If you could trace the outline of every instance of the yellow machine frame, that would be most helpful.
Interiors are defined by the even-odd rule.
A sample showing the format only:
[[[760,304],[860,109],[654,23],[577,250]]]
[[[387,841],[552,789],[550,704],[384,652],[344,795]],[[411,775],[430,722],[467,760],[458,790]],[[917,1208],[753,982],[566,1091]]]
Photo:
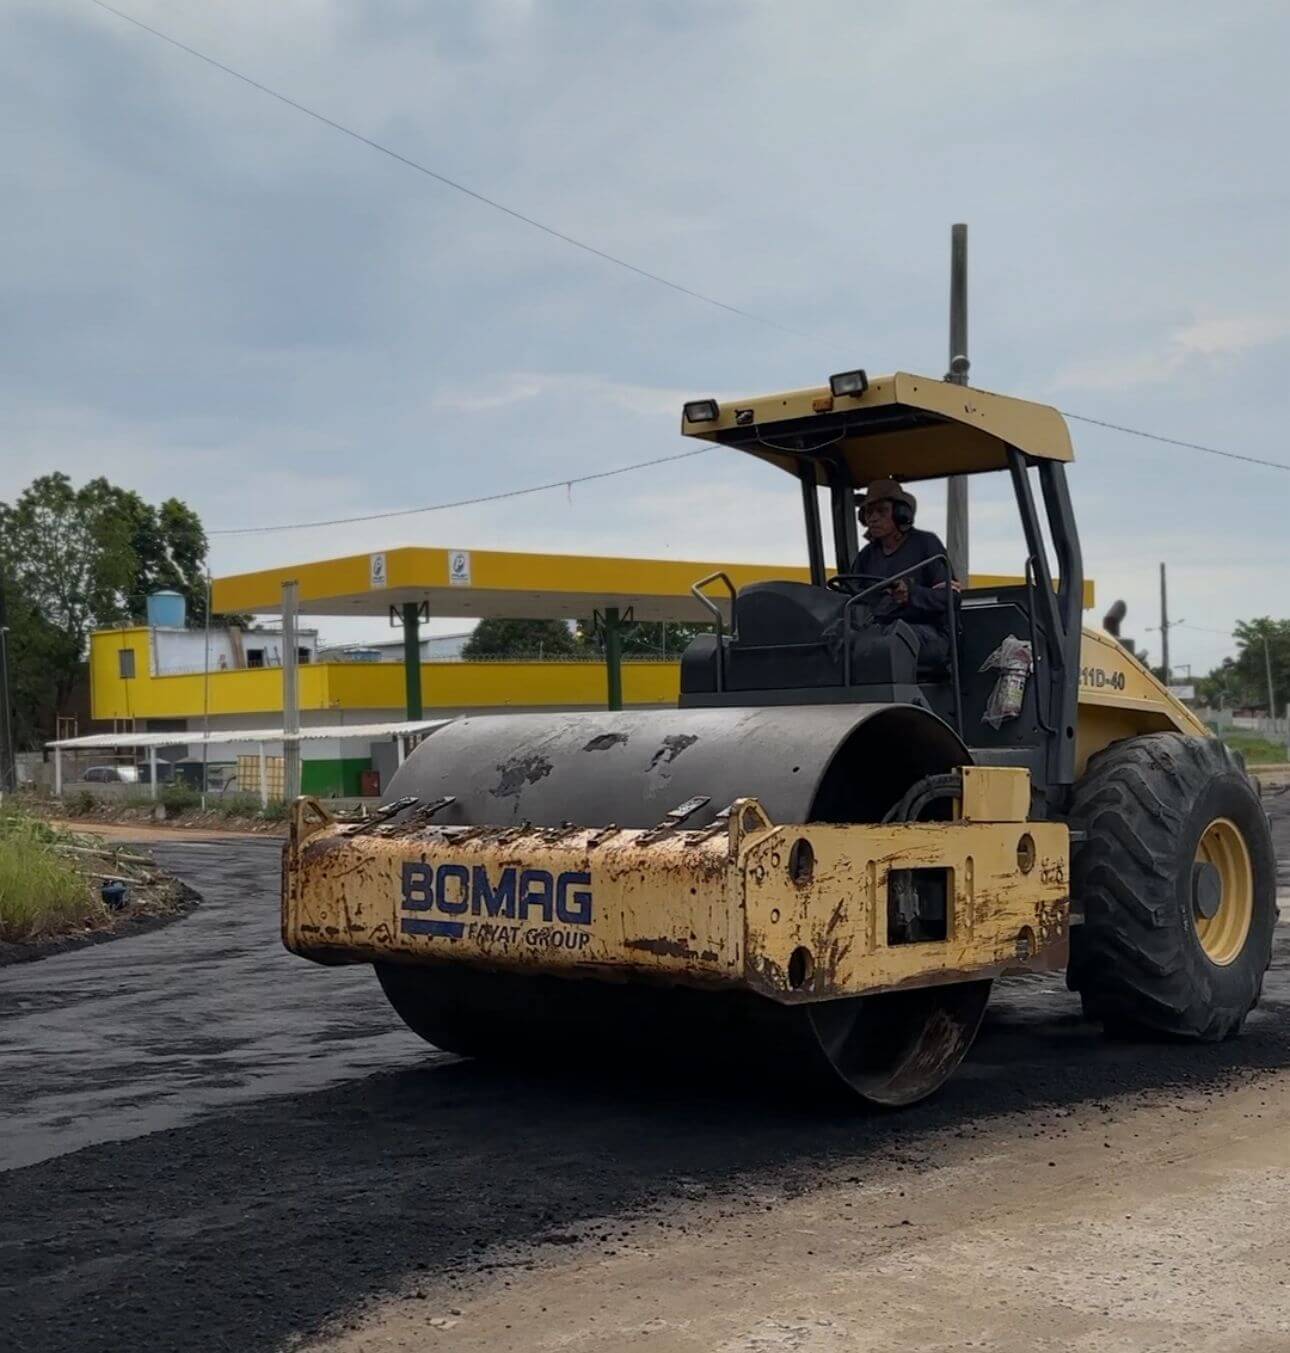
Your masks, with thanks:
[[[1069,841],[1065,825],[1027,821],[1030,776],[1023,770],[967,767],[961,817],[953,822],[846,826],[773,823],[756,799],[737,800],[726,818],[695,832],[665,825],[651,829],[440,827],[425,821],[376,826],[337,822],[313,799],[296,802],[285,864],[283,935],[287,948],[320,962],[432,960],[613,979],[631,976],[693,986],[746,988],[786,1004],[988,977],[1012,968],[1054,969],[1066,963]],[[888,892],[911,870],[945,870],[948,920],[944,939],[889,943]]]

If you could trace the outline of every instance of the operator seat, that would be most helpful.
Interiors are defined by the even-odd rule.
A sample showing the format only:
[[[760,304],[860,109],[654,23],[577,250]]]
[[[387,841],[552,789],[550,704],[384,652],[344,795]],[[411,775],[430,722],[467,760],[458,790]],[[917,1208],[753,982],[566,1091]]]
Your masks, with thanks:
[[[795,581],[772,581],[752,584],[740,590],[736,600],[737,636],[722,635],[724,684],[727,691],[791,690],[844,685],[843,622],[849,596],[828,589]],[[899,621],[883,630],[857,624],[863,603],[850,607],[850,681],[853,686],[915,684],[920,640],[909,626]],[[717,637],[703,634],[691,642],[682,657],[681,690],[683,695],[717,691]]]
[[[752,583],[739,591],[737,603],[739,633],[738,645],[767,646],[830,641],[840,655],[842,618],[850,596],[807,583],[783,581]],[[948,679],[950,672],[948,639],[942,634],[928,635],[928,625],[915,628],[902,625],[914,642],[916,675],[919,682],[936,682]],[[858,650],[871,647],[867,640],[883,637],[871,631],[866,637],[864,617],[870,613],[864,602],[850,608],[854,668]]]

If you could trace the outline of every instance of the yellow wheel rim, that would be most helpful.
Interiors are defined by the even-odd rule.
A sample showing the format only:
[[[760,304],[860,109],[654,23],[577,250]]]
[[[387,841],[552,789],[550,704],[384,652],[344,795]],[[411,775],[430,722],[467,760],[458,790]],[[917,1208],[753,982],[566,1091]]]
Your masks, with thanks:
[[[1217,911],[1207,919],[1197,913],[1194,917],[1197,934],[1205,954],[1216,965],[1225,966],[1233,962],[1243,949],[1251,927],[1254,907],[1253,872],[1248,849],[1239,828],[1229,819],[1221,818],[1213,821],[1204,831],[1194,858],[1198,864],[1211,864],[1217,871],[1222,886]]]

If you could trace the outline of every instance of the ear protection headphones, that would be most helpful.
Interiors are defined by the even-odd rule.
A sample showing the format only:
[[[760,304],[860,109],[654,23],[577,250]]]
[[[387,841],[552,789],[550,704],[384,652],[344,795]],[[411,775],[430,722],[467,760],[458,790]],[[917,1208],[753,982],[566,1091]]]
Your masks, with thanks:
[[[899,530],[907,530],[914,524],[914,510],[904,501],[897,499],[888,499],[891,505],[892,520]],[[860,508],[861,515],[863,519],[863,503]]]

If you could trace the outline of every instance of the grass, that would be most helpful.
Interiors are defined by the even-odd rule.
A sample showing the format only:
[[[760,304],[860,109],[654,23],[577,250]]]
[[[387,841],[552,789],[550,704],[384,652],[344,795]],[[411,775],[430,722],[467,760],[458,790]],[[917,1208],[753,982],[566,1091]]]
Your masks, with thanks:
[[[1249,765],[1283,764],[1290,760],[1290,756],[1284,743],[1270,740],[1256,733],[1249,732],[1229,731],[1223,735],[1223,740],[1229,748],[1240,753]]]
[[[24,941],[67,930],[102,913],[102,908],[79,869],[52,848],[59,837],[47,824],[20,812],[7,810],[0,812],[0,941]]]
[[[271,800],[263,808],[257,795],[239,793],[211,799],[211,809],[224,818],[256,818],[268,821],[282,821],[287,817],[287,804],[281,800]]]
[[[65,811],[71,816],[94,816],[102,809],[110,816],[113,808],[150,811],[159,805],[163,806],[169,820],[201,812],[201,792],[187,785],[160,785],[155,801],[148,792],[135,792],[121,798],[99,799],[86,790],[66,795],[63,801]],[[262,809],[258,795],[234,792],[222,794],[212,792],[207,795],[206,813],[227,820],[257,820],[269,822],[284,821],[288,815],[288,806],[282,800],[272,800]]]

